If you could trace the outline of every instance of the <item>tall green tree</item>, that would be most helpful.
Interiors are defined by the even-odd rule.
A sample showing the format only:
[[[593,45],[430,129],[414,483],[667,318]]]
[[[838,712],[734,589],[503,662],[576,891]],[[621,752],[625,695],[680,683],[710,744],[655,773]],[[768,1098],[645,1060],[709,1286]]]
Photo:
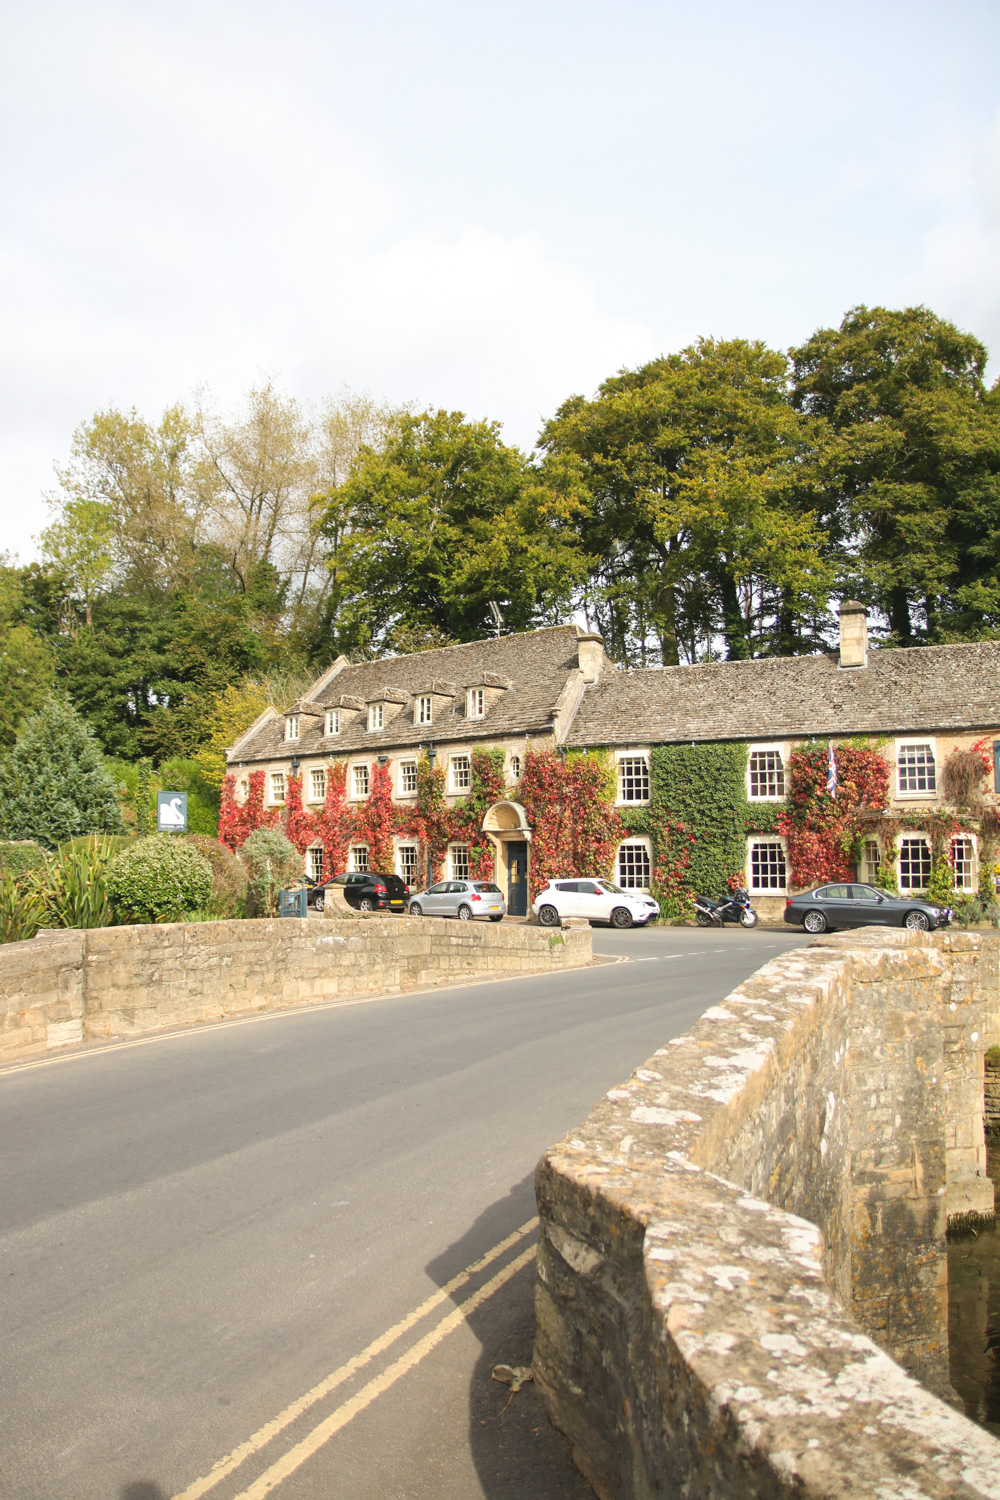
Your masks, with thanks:
[[[125,831],[114,784],[105,767],[100,748],[89,725],[63,696],[53,694],[22,723],[14,746],[0,758],[0,836],[12,840],[32,839],[53,850],[72,836],[91,833],[120,833]]]
[[[340,607],[337,620],[340,647],[372,651],[385,648],[399,630],[439,632],[457,641],[475,639],[491,631],[490,600],[501,606],[508,630],[522,629],[559,619],[587,569],[578,534],[579,479],[574,462],[559,456],[538,467],[500,438],[499,423],[467,421],[462,413],[441,411],[403,415],[381,451],[363,448],[346,483],[330,493],[318,508],[320,533],[337,537],[338,550],[330,560]]]
[[[811,648],[832,580],[829,533],[806,459],[818,440],[817,423],[802,420],[788,401],[789,364],[785,356],[758,342],[707,340],[605,381],[592,401],[577,395],[566,402],[543,430],[540,442],[547,454],[575,456],[585,467],[590,502],[580,524],[583,549],[597,559],[584,601],[618,660],[646,662],[650,654],[668,665],[708,653],[721,635],[728,657]]]
[[[37,708],[50,691],[54,674],[52,655],[45,642],[28,621],[21,571],[0,558],[0,751],[13,744],[18,727],[24,717]]]
[[[793,353],[795,406],[826,421],[833,437],[826,456],[828,479],[854,559],[853,590],[885,613],[893,640],[902,645],[972,636],[1000,629],[1000,392],[986,390],[983,377],[988,353],[981,342],[922,306],[898,310],[858,306],[847,313],[838,328],[821,329]]]

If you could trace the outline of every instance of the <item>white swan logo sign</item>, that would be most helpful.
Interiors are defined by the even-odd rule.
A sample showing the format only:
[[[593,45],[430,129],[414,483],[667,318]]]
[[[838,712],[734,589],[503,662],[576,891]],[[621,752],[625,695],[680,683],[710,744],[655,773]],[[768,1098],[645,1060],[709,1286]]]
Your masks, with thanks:
[[[177,832],[182,833],[187,831],[187,794],[159,790],[157,794],[157,832]]]

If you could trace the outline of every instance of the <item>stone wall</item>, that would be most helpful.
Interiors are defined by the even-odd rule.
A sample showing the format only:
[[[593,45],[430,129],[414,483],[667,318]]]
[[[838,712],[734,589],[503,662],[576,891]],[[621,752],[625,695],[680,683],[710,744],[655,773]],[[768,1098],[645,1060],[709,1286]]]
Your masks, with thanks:
[[[569,1435],[579,1465],[601,1497],[856,1497],[1000,1496],[1000,1445],[930,1391],[952,1397],[947,1381],[947,1220],[992,1209],[992,1183],[977,1176],[982,1150],[982,1053],[998,1037],[997,939],[976,934],[914,934],[879,929],[825,938],[773,960],[604,1098],[581,1128],[545,1155],[536,1174],[540,1217],[535,1374],[553,1420]]]
[[[996,1138],[1000,1138],[1000,1061],[987,1063],[984,1072],[984,1124],[987,1135]],[[994,1139],[994,1147],[998,1143]]]
[[[354,996],[404,991],[470,978],[564,969],[592,961],[591,931],[587,923],[571,923],[555,933],[519,925],[467,923],[430,918],[360,917],[354,912],[351,920],[256,920],[44,932],[30,941],[0,946],[0,1065],[30,1058],[81,1041],[129,1037],[164,1029]]]

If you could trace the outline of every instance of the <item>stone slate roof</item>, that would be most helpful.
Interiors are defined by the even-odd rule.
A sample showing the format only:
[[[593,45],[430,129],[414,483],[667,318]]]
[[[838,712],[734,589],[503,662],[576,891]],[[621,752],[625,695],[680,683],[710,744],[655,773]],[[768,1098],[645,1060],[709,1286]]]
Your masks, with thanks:
[[[605,669],[598,684],[589,685],[566,742],[575,747],[732,739],[757,740],[827,735],[891,734],[1000,727],[1000,641],[971,644],[871,651],[866,668],[841,669],[835,654],[637,670]]]
[[[354,752],[413,747],[431,740],[482,742],[509,735],[552,731],[553,708],[570,675],[579,668],[577,627],[572,624],[347,666],[321,687],[315,687],[299,702],[335,707],[345,698],[364,704],[375,701],[405,702],[382,732],[368,732],[364,713],[336,736],[323,737],[324,720],[302,717],[300,740],[286,743],[284,716],[269,720],[241,745],[235,760],[242,763]],[[465,688],[479,686],[497,688],[508,681],[511,687],[498,693],[482,718],[465,718]],[[412,723],[415,694],[455,690],[454,702],[436,696],[432,726]]]

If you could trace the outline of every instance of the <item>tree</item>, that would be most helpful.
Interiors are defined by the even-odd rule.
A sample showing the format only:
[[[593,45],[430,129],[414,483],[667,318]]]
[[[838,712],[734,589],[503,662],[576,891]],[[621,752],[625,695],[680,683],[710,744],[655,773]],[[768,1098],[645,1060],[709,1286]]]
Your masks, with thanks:
[[[0,558],[0,751],[13,745],[18,726],[24,717],[39,707],[51,688],[54,672],[51,654],[44,642],[25,620],[26,613],[20,572]]]
[[[574,465],[560,458],[538,467],[500,439],[498,423],[467,421],[461,413],[440,411],[403,415],[381,451],[363,448],[346,483],[326,496],[318,508],[320,533],[336,544],[331,559],[335,591],[342,602],[337,623],[342,650],[381,651],[399,631],[438,631],[460,642],[479,638],[492,628],[488,602],[498,602],[510,630],[524,629],[560,618],[586,567],[574,527],[579,502]]]
[[[21,726],[15,745],[0,758],[0,835],[11,840],[32,839],[53,850],[71,837],[87,833],[124,833],[124,824],[113,785],[92,730],[64,697],[53,694]]]
[[[837,329],[821,329],[792,354],[795,375],[794,400],[799,410],[824,418],[834,436],[827,459],[829,480],[855,560],[855,578],[849,587],[885,614],[893,641],[899,644],[964,638],[1000,629],[1000,391],[987,392],[983,378],[987,354],[982,343],[921,306],[899,311],[859,306],[848,312]]]
[[[603,382],[596,399],[570,398],[543,430],[539,443],[551,455],[575,455],[584,465],[590,501],[581,522],[582,549],[597,559],[584,593],[584,607],[601,629],[612,655],[621,661],[646,663],[652,652],[667,666],[713,652],[713,639],[721,633],[728,658],[813,648],[833,578],[827,529],[805,459],[817,441],[817,423],[804,422],[788,404],[788,360],[760,342],[708,340]]]

